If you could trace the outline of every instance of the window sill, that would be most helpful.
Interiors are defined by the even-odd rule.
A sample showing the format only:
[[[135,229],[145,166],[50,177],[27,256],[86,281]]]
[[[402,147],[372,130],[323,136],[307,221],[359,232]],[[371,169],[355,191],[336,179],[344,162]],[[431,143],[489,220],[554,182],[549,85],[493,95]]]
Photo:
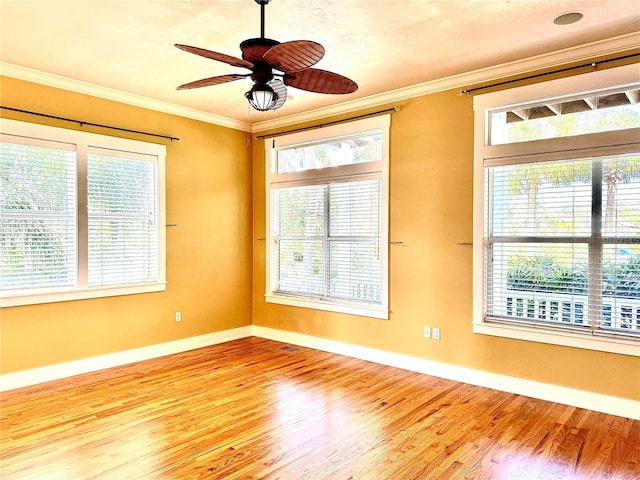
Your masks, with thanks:
[[[290,306],[306,308],[361,316],[388,320],[389,316],[387,308],[377,307],[368,307],[361,305],[316,299],[291,296],[279,294],[265,294],[266,303],[271,303]]]
[[[640,357],[640,342],[627,338],[589,335],[560,330],[552,330],[530,326],[521,326],[489,323],[485,322],[473,322],[473,332],[475,333],[535,342],[613,353]]]
[[[104,287],[84,289],[77,289],[72,287],[65,289],[52,289],[35,293],[33,292],[4,297],[0,297],[0,308],[59,302],[88,299],[147,293],[166,291],[166,282],[156,282],[143,284],[124,286]]]

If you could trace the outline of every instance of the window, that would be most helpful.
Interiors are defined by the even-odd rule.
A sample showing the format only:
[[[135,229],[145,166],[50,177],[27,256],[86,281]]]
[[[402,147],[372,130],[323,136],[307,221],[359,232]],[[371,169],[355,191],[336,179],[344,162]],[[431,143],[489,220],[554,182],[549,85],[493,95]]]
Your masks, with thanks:
[[[387,115],[340,125],[278,137],[272,150],[267,152],[267,172],[268,249],[266,298],[268,302],[388,319],[388,131],[391,118]]]
[[[88,133],[2,119],[0,145],[0,300],[3,307],[11,306],[165,290],[164,223],[164,146]]]
[[[475,103],[477,126],[483,130],[476,132],[476,157],[474,223],[474,332],[635,355],[640,355],[640,140],[640,106],[638,99],[640,84],[632,69],[615,69],[477,97]],[[548,96],[550,92],[561,92],[559,97]]]

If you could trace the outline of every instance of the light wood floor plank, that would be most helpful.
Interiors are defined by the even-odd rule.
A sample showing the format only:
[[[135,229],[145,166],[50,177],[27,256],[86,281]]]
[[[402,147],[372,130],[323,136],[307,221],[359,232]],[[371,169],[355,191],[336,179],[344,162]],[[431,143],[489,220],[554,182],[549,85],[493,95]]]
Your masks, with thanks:
[[[284,344],[257,338],[250,338],[3,393],[0,398],[0,477],[4,480],[56,479],[73,480],[105,479],[312,480],[424,480],[428,479],[619,480],[640,480],[640,422],[521,396],[473,386],[300,347],[283,349]]]

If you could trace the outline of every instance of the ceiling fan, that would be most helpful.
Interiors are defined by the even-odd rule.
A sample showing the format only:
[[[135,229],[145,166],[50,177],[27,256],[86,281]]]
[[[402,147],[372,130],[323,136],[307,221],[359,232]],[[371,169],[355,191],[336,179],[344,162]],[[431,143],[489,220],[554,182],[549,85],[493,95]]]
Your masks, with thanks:
[[[178,90],[191,89],[221,84],[250,77],[253,82],[252,88],[244,95],[253,108],[260,111],[276,110],[284,105],[287,96],[285,87],[289,86],[308,91],[325,94],[348,94],[356,91],[359,87],[353,80],[335,73],[311,67],[324,57],[324,47],[317,42],[305,40],[298,40],[281,43],[264,37],[265,23],[265,6],[272,0],[254,0],[261,8],[261,37],[244,40],[240,45],[242,52],[242,59],[201,48],[175,43],[176,47],[185,51],[234,66],[249,69],[252,73],[240,74],[234,73],[206,78],[181,85]]]

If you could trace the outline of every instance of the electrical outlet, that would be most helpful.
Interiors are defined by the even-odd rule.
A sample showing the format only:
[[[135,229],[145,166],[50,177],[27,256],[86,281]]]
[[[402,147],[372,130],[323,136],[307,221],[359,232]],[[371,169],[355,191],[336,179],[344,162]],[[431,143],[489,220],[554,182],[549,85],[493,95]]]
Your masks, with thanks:
[[[427,338],[431,338],[431,328],[429,327],[424,327],[424,337]]]
[[[176,322],[180,322],[181,320],[181,311],[180,313],[179,311],[175,313],[175,320]]]
[[[433,337],[435,340],[439,340],[441,339],[440,328],[433,328]]]

